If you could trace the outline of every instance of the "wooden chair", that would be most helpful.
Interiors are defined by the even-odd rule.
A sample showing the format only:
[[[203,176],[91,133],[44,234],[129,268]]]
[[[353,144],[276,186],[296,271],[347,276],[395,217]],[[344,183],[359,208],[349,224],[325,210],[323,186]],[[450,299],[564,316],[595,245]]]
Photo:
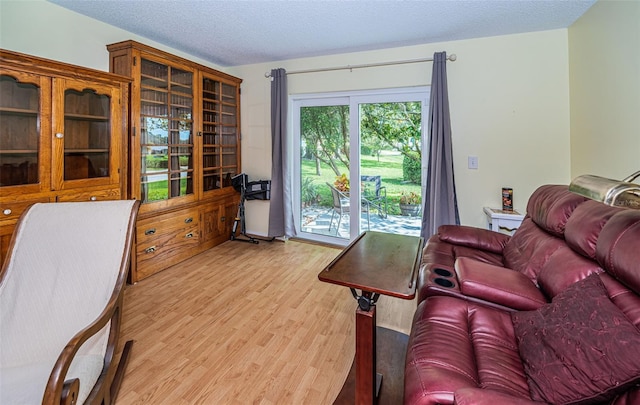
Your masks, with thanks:
[[[8,253],[0,274],[0,404],[111,404],[116,396],[132,342],[127,342],[119,361],[114,361],[121,320],[124,287],[129,263],[133,231],[139,205],[136,200],[117,201],[34,204],[23,214],[14,233]]]

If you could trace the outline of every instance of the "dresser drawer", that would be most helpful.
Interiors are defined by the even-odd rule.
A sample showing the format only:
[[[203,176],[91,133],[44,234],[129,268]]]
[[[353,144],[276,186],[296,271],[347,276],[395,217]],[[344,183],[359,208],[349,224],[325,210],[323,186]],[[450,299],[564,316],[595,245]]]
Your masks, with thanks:
[[[181,261],[191,256],[191,251],[199,245],[200,241],[199,218],[197,209],[193,210],[184,210],[138,221],[136,233],[136,259],[138,280]]]
[[[57,202],[73,202],[96,201],[115,200],[119,200],[121,196],[118,189],[109,189],[105,190],[100,190],[66,194],[58,195],[56,198]]]
[[[199,212],[196,208],[192,210],[183,210],[169,213],[137,221],[136,232],[136,239],[138,245],[152,241],[162,237],[162,235],[173,234],[177,231],[181,231],[193,228],[198,228],[199,222]]]
[[[36,203],[45,202],[49,202],[49,198],[44,197],[42,198],[22,201],[12,202],[0,202],[0,221],[16,221],[28,207]]]

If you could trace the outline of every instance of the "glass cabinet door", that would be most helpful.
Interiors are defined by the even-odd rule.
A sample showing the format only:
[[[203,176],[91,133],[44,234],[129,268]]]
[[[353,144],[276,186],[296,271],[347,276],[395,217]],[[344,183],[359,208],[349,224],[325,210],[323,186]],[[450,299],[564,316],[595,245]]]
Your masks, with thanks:
[[[42,160],[40,142],[42,96],[41,77],[18,72],[2,71],[0,75],[0,187],[11,186],[37,185],[41,181],[39,170]]]
[[[223,175],[227,182],[224,186],[231,186],[229,179],[237,174],[239,165],[238,152],[239,137],[238,124],[238,113],[239,109],[238,88],[237,86],[222,83],[221,124],[221,144],[222,166]]]
[[[231,178],[238,174],[239,163],[238,158],[238,87],[219,81],[203,77],[202,88],[202,106],[203,126],[202,137],[203,159],[203,192],[231,186]]]
[[[140,110],[141,186],[141,198],[143,202],[159,201],[193,194],[193,175],[194,171],[193,156],[193,72],[187,71],[146,59],[142,59],[141,68]]]
[[[117,158],[114,154],[113,139],[120,125],[121,116],[120,110],[116,107],[119,103],[119,88],[67,79],[54,79],[54,133],[53,162],[54,168],[52,172],[54,189],[62,189],[80,186],[117,183],[119,178]]]

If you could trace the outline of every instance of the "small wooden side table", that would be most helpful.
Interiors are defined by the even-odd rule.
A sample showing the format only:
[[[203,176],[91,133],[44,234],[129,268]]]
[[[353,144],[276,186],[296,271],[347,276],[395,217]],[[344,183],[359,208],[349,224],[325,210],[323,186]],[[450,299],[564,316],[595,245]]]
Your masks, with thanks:
[[[512,235],[521,224],[525,216],[516,211],[505,211],[498,209],[488,207],[484,207],[483,210],[486,216],[489,229],[498,232],[502,232]]]
[[[375,403],[382,383],[382,375],[376,373],[376,302],[381,294],[404,299],[414,299],[416,290],[416,276],[420,262],[423,242],[422,238],[410,236],[368,231],[362,234],[341,252],[317,277],[322,281],[349,287],[358,304],[356,311],[355,404],[359,405]],[[360,294],[355,290],[361,290]]]

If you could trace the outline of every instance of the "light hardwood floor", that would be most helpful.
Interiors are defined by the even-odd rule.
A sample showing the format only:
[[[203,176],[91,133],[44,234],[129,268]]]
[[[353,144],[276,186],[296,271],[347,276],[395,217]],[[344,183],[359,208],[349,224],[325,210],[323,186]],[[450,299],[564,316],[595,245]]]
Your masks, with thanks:
[[[351,366],[354,354],[354,312],[356,304],[348,289],[318,281],[317,274],[341,251],[334,248],[293,241],[262,242],[256,245],[234,241],[225,243],[158,274],[126,288],[120,348],[126,340],[135,340],[117,404],[331,404],[339,392]],[[378,325],[408,333],[416,302],[381,296],[378,306]]]

